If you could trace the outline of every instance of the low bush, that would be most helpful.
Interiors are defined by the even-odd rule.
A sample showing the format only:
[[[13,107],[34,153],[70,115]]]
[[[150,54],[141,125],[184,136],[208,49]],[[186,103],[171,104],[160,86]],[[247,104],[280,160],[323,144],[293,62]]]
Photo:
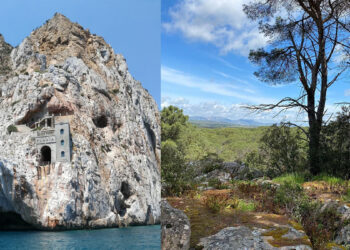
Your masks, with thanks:
[[[337,113],[336,118],[322,128],[321,141],[321,160],[322,164],[321,167],[321,171],[325,172],[334,176],[337,176],[346,179],[350,178],[350,114],[350,106],[343,106],[341,112]]]
[[[344,192],[344,196],[343,194],[342,198],[344,202],[349,202],[350,204],[350,188],[349,188]]]
[[[274,199],[277,205],[278,205],[283,209],[289,214],[292,215],[298,219],[300,219],[301,215],[301,211],[299,210],[304,203],[308,201],[308,198],[304,192],[302,186],[299,184],[290,182],[286,181],[288,182],[283,182],[279,188],[276,191]]]
[[[261,192],[261,186],[256,183],[255,183],[251,181],[237,181],[239,182],[234,182],[235,187],[243,194],[246,196],[251,196],[249,195],[253,193],[257,193]]]
[[[226,208],[238,208],[239,204],[240,204],[240,200],[235,197],[234,197],[232,192],[228,193],[224,193],[210,194],[204,196],[202,202],[203,200],[203,203],[211,212],[216,213]]]
[[[251,212],[255,210],[255,203],[242,200],[239,200],[237,208],[238,209],[242,211],[249,212]]]
[[[300,210],[302,211],[301,218],[301,222],[306,233],[309,237],[314,248],[315,249],[323,249],[326,244],[330,242],[341,227],[341,217],[333,206],[322,210],[322,204],[317,201],[311,201],[313,202],[304,203]]]
[[[302,171],[307,165],[307,144],[303,135],[297,128],[292,128],[289,126],[283,124],[279,126],[275,125],[268,128],[264,133],[260,141],[259,150],[250,152],[246,156],[245,162],[248,167],[252,169],[257,169],[263,172],[264,175],[273,178],[288,173],[292,173]]]
[[[216,189],[228,189],[229,187],[230,186],[226,184],[221,182],[219,179],[215,178],[212,178],[208,180],[208,186],[211,187],[215,188]]]
[[[298,183],[284,182],[276,191],[274,199],[275,201],[275,205],[283,209],[292,217],[301,223],[306,233],[310,239],[314,249],[323,249],[326,244],[333,240],[336,233],[341,227],[343,222],[335,207],[329,207],[323,208],[323,204],[319,201],[310,199],[304,192],[302,187]]]
[[[230,199],[230,197],[226,195],[208,195],[203,198],[204,205],[211,211],[214,213],[216,213],[228,206],[228,202]]]
[[[18,132],[18,130],[16,126],[14,125],[9,125],[7,128],[7,132],[10,134],[14,132]]]
[[[199,163],[204,173],[208,173],[212,171],[217,169],[221,169],[222,167],[223,160],[219,158],[218,154],[214,153],[209,153],[209,154],[202,159],[201,159]]]

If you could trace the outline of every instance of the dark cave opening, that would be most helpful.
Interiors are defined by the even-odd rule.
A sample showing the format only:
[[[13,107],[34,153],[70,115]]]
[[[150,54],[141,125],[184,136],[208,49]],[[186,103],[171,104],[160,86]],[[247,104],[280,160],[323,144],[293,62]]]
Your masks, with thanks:
[[[51,148],[47,146],[43,146],[41,149],[41,164],[50,164],[51,162]]]
[[[126,200],[127,199],[131,196],[131,188],[129,184],[128,183],[128,182],[123,181],[121,187],[121,192]]]
[[[101,128],[105,128],[108,124],[108,120],[106,116],[105,115],[101,115],[99,116],[98,116],[94,118],[93,119],[93,123],[94,123],[96,127]]]
[[[20,215],[14,212],[0,212],[0,231],[6,231],[25,230],[35,230],[35,228],[34,227],[23,220]]]
[[[151,127],[151,125],[147,122],[144,121],[144,125],[147,131],[148,136],[151,142],[153,150],[157,149],[156,148],[156,137],[154,132]]]

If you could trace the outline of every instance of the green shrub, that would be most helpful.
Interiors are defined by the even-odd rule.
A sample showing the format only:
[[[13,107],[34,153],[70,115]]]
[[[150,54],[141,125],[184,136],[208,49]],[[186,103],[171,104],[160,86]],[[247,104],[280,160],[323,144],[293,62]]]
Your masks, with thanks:
[[[324,249],[324,246],[334,238],[336,232],[342,227],[343,223],[339,214],[338,214],[336,206],[331,206],[324,208],[322,203],[317,200],[311,200],[303,191],[303,189],[298,183],[284,182],[276,191],[274,199],[276,205],[284,209],[288,214],[301,223],[306,233],[309,237],[313,246],[313,249]]]
[[[216,213],[226,208],[237,208],[239,205],[239,200],[235,198],[230,194],[224,193],[226,194],[217,194],[205,196],[203,199],[204,204],[208,209],[214,213]]]
[[[305,175],[301,173],[290,173],[274,178],[273,181],[277,183],[281,184],[285,182],[288,182],[294,184],[303,184],[306,180]]]
[[[268,128],[264,133],[260,141],[259,150],[248,153],[245,158],[245,162],[248,167],[252,169],[258,169],[271,178],[287,173],[299,172],[307,167],[307,146],[301,133],[297,128],[292,128],[283,124],[279,126],[275,125]]]
[[[216,189],[228,189],[229,187],[229,186],[221,182],[219,179],[215,178],[212,178],[208,180],[208,186],[212,187]]]
[[[321,142],[321,161],[322,163],[321,168],[323,172],[346,179],[350,179],[350,112],[350,106],[346,107],[342,107],[342,111],[337,114],[336,118],[327,125],[322,127]]]
[[[161,167],[162,175],[162,190],[164,195],[179,195],[183,193],[187,190],[192,189],[193,185],[195,185],[193,173],[191,166],[185,162],[183,153],[177,144],[169,139],[162,143],[162,169]]]
[[[8,133],[10,134],[14,132],[18,132],[18,130],[16,126],[14,125],[9,125],[7,128]]]
[[[119,89],[113,89],[111,92],[116,95],[117,94],[119,93]]]
[[[285,210],[289,214],[293,215],[297,218],[300,219],[301,215],[301,211],[299,210],[304,203],[308,201],[308,197],[306,195],[303,191],[303,187],[299,184],[291,182],[286,181],[285,183],[284,181],[276,191],[274,200],[275,200],[276,205],[277,204]]]
[[[350,188],[348,188],[345,192],[345,193],[342,197],[343,201],[348,202],[350,203]]]
[[[202,168],[204,173],[208,173],[212,171],[217,169],[221,169],[222,167],[223,160],[219,158],[218,154],[214,153],[209,153],[199,162],[200,167]]]
[[[237,208],[238,209],[242,211],[249,212],[251,212],[255,210],[255,204],[252,202],[248,202],[243,200],[239,200]]]
[[[301,216],[300,220],[306,233],[310,239],[314,249],[324,249],[324,246],[331,241],[342,226],[341,217],[338,213],[335,207],[328,207],[322,210],[322,204],[318,201],[308,201],[310,202],[305,202],[300,206]]]
[[[161,136],[162,142],[161,146],[162,156],[161,177],[162,175],[162,191],[163,195],[179,195],[183,193],[187,190],[192,189],[196,183],[194,180],[193,167],[185,161],[185,150],[186,146],[180,139],[180,132],[187,128],[188,117],[183,115],[183,110],[170,106],[163,109],[161,113],[161,121],[162,131]]]

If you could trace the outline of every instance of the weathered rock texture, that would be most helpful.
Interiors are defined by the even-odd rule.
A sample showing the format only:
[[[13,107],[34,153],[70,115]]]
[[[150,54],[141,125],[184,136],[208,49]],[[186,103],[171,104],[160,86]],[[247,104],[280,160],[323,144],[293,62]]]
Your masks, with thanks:
[[[189,249],[190,245],[190,239],[191,233],[189,220],[185,213],[180,210],[173,208],[169,204],[166,200],[162,200],[161,205],[162,217],[161,215],[162,235],[162,250],[185,250]]]
[[[56,14],[53,18],[31,33],[18,47],[13,48],[0,37],[0,192],[0,212],[16,212],[27,222],[38,228],[47,229],[62,229],[107,227],[140,224],[152,224],[160,222],[160,120],[156,103],[147,91],[129,74],[126,62],[122,55],[115,54],[112,48],[100,37],[92,34],[60,14]],[[39,167],[38,155],[33,138],[36,132],[24,128],[42,117],[46,113],[51,113],[69,121],[72,144],[72,161],[68,163],[57,163]],[[20,132],[8,134],[7,126],[15,124]]]
[[[286,228],[285,233],[279,241],[282,242],[295,241],[301,239],[300,243],[291,244],[290,246],[277,246],[278,244],[272,242],[273,236],[267,236],[271,230],[267,229],[263,229],[257,228],[253,229],[243,226],[239,226],[237,227],[229,227],[222,230],[215,235],[204,238],[201,239],[199,245],[201,247],[205,250],[220,250],[243,249],[249,250],[251,249],[272,250],[276,249],[287,250],[311,250],[312,248],[307,244],[302,244],[303,241],[307,242],[304,238],[306,237],[304,232],[299,231],[291,227],[290,228]]]

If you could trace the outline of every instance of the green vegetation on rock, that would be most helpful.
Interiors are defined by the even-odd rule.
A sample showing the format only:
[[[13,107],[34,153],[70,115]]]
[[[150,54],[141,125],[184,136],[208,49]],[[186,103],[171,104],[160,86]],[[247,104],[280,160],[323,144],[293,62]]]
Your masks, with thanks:
[[[16,126],[14,125],[9,125],[7,128],[7,132],[10,134],[14,132],[18,132],[18,130]]]

